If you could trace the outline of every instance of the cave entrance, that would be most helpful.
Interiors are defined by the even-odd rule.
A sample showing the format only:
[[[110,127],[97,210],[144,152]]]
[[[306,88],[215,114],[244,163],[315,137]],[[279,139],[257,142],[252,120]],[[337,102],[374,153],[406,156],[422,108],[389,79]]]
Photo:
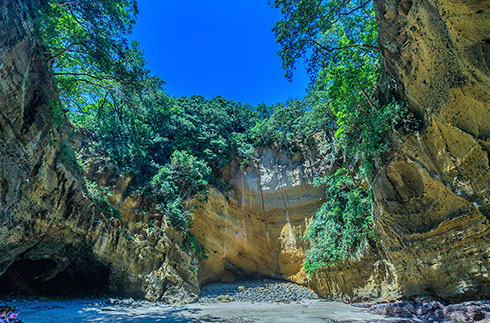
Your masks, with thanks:
[[[109,294],[109,286],[110,268],[94,261],[78,261],[70,263],[68,266],[60,271],[58,263],[52,259],[41,259],[37,260],[27,259],[18,259],[12,263],[4,274],[0,278],[0,294],[8,295],[31,296],[64,297],[74,297],[101,296]]]

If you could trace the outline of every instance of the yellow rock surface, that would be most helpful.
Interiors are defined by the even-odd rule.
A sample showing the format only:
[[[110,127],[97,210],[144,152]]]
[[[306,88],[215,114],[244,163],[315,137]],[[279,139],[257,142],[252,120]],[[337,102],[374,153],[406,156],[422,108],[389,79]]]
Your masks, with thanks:
[[[222,280],[226,281],[248,276],[265,276],[289,279],[301,283],[305,283],[305,276],[301,268],[304,261],[304,255],[306,246],[303,237],[308,223],[322,202],[323,189],[313,187],[311,180],[329,166],[316,164],[311,154],[318,154],[318,148],[309,146],[309,152],[298,152],[294,154],[287,154],[276,149],[264,149],[260,151],[260,163],[253,166],[245,167],[233,160],[224,171],[224,179],[232,188],[224,193],[211,188],[208,202],[195,212],[192,232],[207,249],[209,258],[200,262],[200,283]]]
[[[413,0],[375,0],[381,47],[392,86],[408,103],[408,108],[426,124],[420,131],[397,138],[395,153],[385,158],[385,162],[376,175],[373,183],[375,224],[379,237],[378,250],[366,250],[359,260],[348,261],[323,271],[314,277],[312,284],[322,295],[350,299],[366,298],[384,300],[416,295],[424,295],[456,300],[490,296],[490,211],[490,171],[489,156],[490,116],[490,44],[490,7],[487,1]]]

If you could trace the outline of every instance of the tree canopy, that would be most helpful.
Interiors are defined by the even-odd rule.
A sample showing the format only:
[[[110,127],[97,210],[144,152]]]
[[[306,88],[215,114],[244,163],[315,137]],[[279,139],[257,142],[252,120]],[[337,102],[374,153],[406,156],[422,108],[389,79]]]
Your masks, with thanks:
[[[60,91],[60,98],[64,109],[69,111],[70,115],[76,118],[78,114],[86,114],[93,109],[108,110],[107,106],[112,106],[111,112],[118,113],[122,122],[124,118],[123,107],[134,106],[142,94],[159,89],[163,82],[155,77],[150,77],[148,68],[137,43],[128,39],[138,12],[136,0],[105,0],[83,1],[35,0],[33,6],[35,30],[46,49],[47,60],[52,64],[53,75]]]
[[[292,78],[298,60],[302,59],[306,61],[310,75],[314,80],[320,70],[330,65],[341,62],[343,58],[356,54],[371,59],[377,57],[377,30],[371,0],[274,0],[269,2],[276,8],[281,10],[282,18],[273,29],[278,43],[281,47],[279,54],[288,78]]]

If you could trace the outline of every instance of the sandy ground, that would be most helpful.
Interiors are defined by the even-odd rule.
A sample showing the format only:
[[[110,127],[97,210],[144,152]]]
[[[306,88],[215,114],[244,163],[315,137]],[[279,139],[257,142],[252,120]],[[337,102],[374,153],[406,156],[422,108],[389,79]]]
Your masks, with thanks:
[[[92,300],[78,301],[20,302],[15,304],[20,312],[20,317],[27,323],[60,322],[139,322],[230,322],[245,323],[258,322],[305,323],[328,322],[392,322],[401,321],[367,313],[365,309],[355,307],[338,302],[332,302],[318,299],[316,300],[306,300],[295,303],[263,303],[241,302],[206,304],[193,304],[176,306],[149,303],[138,306],[131,306],[108,305]]]

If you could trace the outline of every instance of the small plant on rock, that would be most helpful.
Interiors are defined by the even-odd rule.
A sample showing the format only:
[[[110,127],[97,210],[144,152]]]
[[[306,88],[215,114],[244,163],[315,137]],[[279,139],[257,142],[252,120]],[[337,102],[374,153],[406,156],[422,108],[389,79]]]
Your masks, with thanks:
[[[118,207],[111,204],[108,198],[111,194],[107,188],[101,187],[94,182],[87,179],[85,179],[85,186],[87,194],[90,200],[92,200],[98,209],[105,214],[118,219],[122,218],[120,210]]]

